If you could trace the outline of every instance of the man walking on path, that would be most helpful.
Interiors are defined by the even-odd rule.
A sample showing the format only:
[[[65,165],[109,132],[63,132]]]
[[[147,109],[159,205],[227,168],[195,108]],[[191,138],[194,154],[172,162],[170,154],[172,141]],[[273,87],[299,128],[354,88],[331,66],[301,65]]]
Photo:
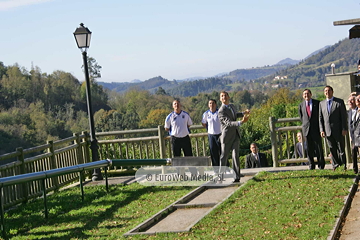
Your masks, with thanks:
[[[249,109],[242,113],[240,112],[236,112],[235,106],[232,104],[230,104],[230,97],[226,91],[222,91],[220,94],[220,100],[222,103],[218,113],[221,125],[221,135],[220,137],[221,147],[220,164],[221,168],[220,173],[223,173],[227,162],[230,150],[232,151],[232,167],[235,173],[234,182],[240,182],[240,174],[239,151],[240,137],[240,133],[239,129],[240,125],[248,121],[250,112]],[[237,121],[238,117],[242,117],[242,121]]]
[[[324,94],[326,97],[326,99],[320,102],[319,118],[319,122],[320,130],[321,137],[326,138],[330,151],[331,155],[332,165],[334,171],[340,166],[344,164],[344,170],[346,170],[345,140],[345,136],[347,133],[348,128],[347,115],[345,105],[343,100],[335,97],[333,95],[334,92],[332,86],[326,86],[324,89]]]
[[[312,94],[310,89],[305,89],[303,92],[303,97],[304,101],[299,104],[298,110],[300,119],[302,123],[302,129],[303,135],[305,139],[307,150],[307,156],[309,163],[309,169],[313,170],[315,168],[314,155],[317,159],[317,164],[319,169],[324,169],[325,163],[322,144],[319,127],[319,107],[320,103],[317,99],[312,99]]]

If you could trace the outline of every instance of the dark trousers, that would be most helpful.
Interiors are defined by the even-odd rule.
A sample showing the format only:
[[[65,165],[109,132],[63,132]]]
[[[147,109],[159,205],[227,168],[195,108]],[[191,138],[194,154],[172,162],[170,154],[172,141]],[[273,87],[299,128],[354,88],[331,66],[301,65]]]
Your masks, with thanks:
[[[318,167],[320,169],[324,169],[325,165],[324,155],[323,153],[322,140],[320,136],[316,137],[310,135],[306,136],[307,148],[309,166],[310,169],[315,169],[315,165],[314,158],[316,155]]]
[[[190,138],[188,135],[182,138],[179,138],[172,136],[171,139],[172,148],[174,157],[180,157],[181,155],[181,150],[183,150],[184,154],[184,156],[193,156]]]
[[[216,134],[208,134],[208,136],[209,146],[212,163],[212,166],[220,166],[220,158],[221,148],[220,139],[219,141],[220,134],[214,135]]]
[[[352,146],[351,151],[351,156],[353,163],[353,169],[356,174],[358,171],[357,157],[358,155],[358,146]]]
[[[345,145],[345,140],[344,136],[339,137],[341,138],[335,139],[333,135],[326,137],[328,146],[329,146],[330,151],[331,155],[333,169],[335,167],[341,166],[344,163],[346,168],[346,164]]]
[[[187,136],[180,138],[172,136],[171,137],[172,150],[173,152],[174,157],[180,157],[181,155],[181,150],[183,150],[184,154],[184,156],[193,156],[190,138],[187,134]],[[197,169],[193,167],[189,168],[189,172],[190,171],[192,175],[197,175]]]

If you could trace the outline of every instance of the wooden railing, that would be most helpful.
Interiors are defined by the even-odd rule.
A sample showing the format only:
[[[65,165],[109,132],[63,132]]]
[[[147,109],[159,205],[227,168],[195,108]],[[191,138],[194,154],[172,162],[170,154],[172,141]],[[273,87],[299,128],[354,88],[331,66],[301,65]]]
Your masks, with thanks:
[[[305,153],[303,158],[298,158],[295,148],[297,141],[297,137],[296,139],[297,132],[301,132],[301,125],[300,118],[289,118],[275,119],[274,117],[270,117],[269,120],[271,141],[272,145],[272,153],[273,167],[277,167],[283,164],[291,164],[295,163],[308,162],[306,152],[303,148],[303,153]],[[347,160],[347,164],[351,163],[350,150],[349,137],[347,134],[345,137],[345,152]],[[325,161],[331,161],[330,155],[329,157],[330,152],[324,138],[323,139],[323,146]],[[296,125],[294,126],[286,126],[288,125]],[[294,151],[295,153],[295,158],[294,155]]]
[[[88,133],[85,132],[80,135],[75,133],[73,137],[71,137],[57,141],[48,141],[46,144],[27,149],[17,148],[15,152],[5,154],[0,156],[0,177],[8,177],[23,174],[44,171],[72,166],[84,163],[92,162],[89,148],[90,140]],[[170,139],[163,126],[157,128],[95,133],[98,139],[100,159],[161,159],[173,157],[171,153]],[[39,181],[33,181],[25,183],[3,187],[3,203],[5,208],[9,207],[14,205],[42,195],[43,189]],[[192,142],[194,156],[209,156],[208,150],[207,135],[206,130],[200,125],[190,127],[191,131],[200,132],[189,134]],[[57,190],[63,186],[78,180],[80,174],[76,173],[68,174],[46,179],[45,183],[47,192]],[[130,166],[126,168],[138,167],[136,166]],[[10,163],[1,164],[8,161]]]
[[[48,140],[47,144],[27,149],[17,148],[15,152],[5,154],[0,156],[0,163],[6,161],[12,161],[11,162],[0,166],[0,173],[2,178],[23,174],[43,171],[76,165],[88,162],[90,158],[89,153],[89,140],[87,132],[82,134],[83,135],[76,134],[72,137],[53,142]],[[32,182],[24,183],[17,185],[7,186],[3,188],[3,203],[5,207],[9,207],[21,202],[26,202],[28,199],[37,197],[42,195],[42,187],[40,181],[34,181]],[[56,190],[63,186],[68,184],[78,179],[79,175],[78,173],[73,173],[52,178],[46,179],[46,191]]]
[[[173,157],[171,149],[170,138],[162,125],[157,128],[122,131],[104,132],[96,133],[98,140],[100,159],[128,159],[169,158]],[[210,154],[208,148],[208,136],[204,128],[200,125],[190,126],[191,132],[196,131],[200,133],[190,133],[190,138],[192,143],[193,153],[194,156],[209,156]]]

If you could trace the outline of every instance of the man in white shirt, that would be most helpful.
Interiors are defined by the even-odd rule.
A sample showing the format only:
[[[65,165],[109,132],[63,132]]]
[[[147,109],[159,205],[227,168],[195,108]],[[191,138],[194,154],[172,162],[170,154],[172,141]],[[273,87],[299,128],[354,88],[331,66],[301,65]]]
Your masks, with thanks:
[[[209,110],[203,113],[202,120],[202,125],[207,129],[208,135],[209,146],[212,163],[212,166],[220,166],[220,159],[221,147],[219,138],[221,134],[221,126],[220,121],[218,117],[218,112],[216,100],[212,99],[210,99],[208,103]]]
[[[183,150],[184,156],[193,156],[191,143],[189,135],[190,131],[189,132],[189,127],[193,124],[191,119],[189,115],[186,111],[181,110],[181,105],[179,100],[174,100],[172,104],[174,111],[167,116],[165,120],[165,130],[168,131],[171,137],[171,142],[173,154],[174,157],[181,157],[181,150]],[[191,174],[196,174],[196,168],[190,168]]]

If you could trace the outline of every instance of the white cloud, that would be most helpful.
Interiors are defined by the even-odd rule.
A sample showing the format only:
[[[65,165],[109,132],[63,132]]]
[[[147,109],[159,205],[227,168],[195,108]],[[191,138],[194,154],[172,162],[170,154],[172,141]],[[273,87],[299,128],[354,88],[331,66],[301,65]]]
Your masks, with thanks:
[[[19,7],[30,5],[39,4],[44,2],[48,2],[53,0],[7,0],[5,1],[0,1],[0,11],[4,11]]]

